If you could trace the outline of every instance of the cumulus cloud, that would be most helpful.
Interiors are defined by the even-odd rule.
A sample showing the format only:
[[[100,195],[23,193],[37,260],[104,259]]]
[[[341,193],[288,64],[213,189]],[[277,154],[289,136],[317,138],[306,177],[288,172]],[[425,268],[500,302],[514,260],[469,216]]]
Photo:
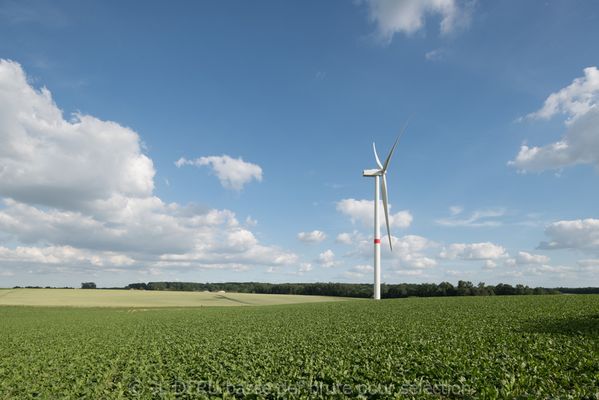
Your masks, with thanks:
[[[307,243],[318,243],[323,241],[326,239],[326,235],[324,232],[317,230],[313,230],[315,231],[307,232],[302,232],[298,233],[297,238],[301,241]]]
[[[519,251],[516,256],[505,259],[504,264],[507,267],[513,268],[525,266],[545,265],[550,262],[550,257],[544,255],[534,254],[527,252],[523,251]]]
[[[153,192],[155,171],[151,160],[141,152],[140,139],[137,132],[110,121],[103,121],[88,115],[76,114],[69,120],[65,120],[61,111],[54,102],[49,91],[45,88],[37,90],[30,86],[20,65],[12,61],[0,60],[0,158],[0,195],[22,202],[66,209],[85,209],[91,201],[110,198],[116,194],[132,197],[147,197]]]
[[[595,67],[589,67],[584,69],[584,76],[577,78],[569,85],[557,92],[553,93],[546,99],[542,108],[535,112],[528,114],[525,118],[534,119],[548,119],[560,113],[565,114],[572,118],[580,117],[592,109],[596,107],[597,96],[599,92],[599,70]]]
[[[382,251],[391,269],[396,270],[408,268],[409,269],[426,269],[436,267],[437,261],[428,253],[438,246],[436,243],[424,237],[416,235],[406,235],[402,237],[392,236],[393,249],[392,253],[387,246],[382,246]],[[373,252],[373,236],[368,237],[360,235],[355,235],[352,239],[353,250],[346,254],[350,257],[358,257],[365,260],[371,260]]]
[[[343,199],[335,204],[338,211],[350,217],[352,223],[359,222],[367,227],[372,227],[374,224],[374,200],[358,200],[351,198],[347,199]],[[389,212],[389,222],[391,228],[406,228],[411,225],[413,218],[410,212],[406,210],[394,213]],[[381,212],[382,224],[384,224],[384,213],[381,206]],[[389,210],[391,210],[391,206],[389,203]]]
[[[299,267],[298,268],[298,274],[302,275],[301,274],[309,272],[313,270],[312,264],[310,263],[301,263]]]
[[[558,221],[551,224],[545,229],[545,233],[551,240],[540,242],[539,249],[576,249],[594,251],[599,251],[599,219],[587,218],[589,219],[568,220]]]
[[[211,167],[214,173],[218,178],[222,186],[226,188],[238,191],[242,190],[245,185],[253,180],[262,181],[262,168],[255,164],[244,161],[241,157],[236,159],[227,155],[213,156],[201,157],[191,160],[182,157],[174,163],[177,167],[181,167],[185,165],[202,166],[207,166]]]
[[[396,33],[402,33],[408,35],[415,33],[424,27],[426,17],[430,15],[440,16],[441,20],[440,25],[441,34],[445,35],[453,32],[459,28],[467,26],[470,20],[472,2],[466,5],[460,4],[455,0],[363,0],[367,7],[370,21],[376,24],[378,38],[384,42],[390,42]]]
[[[407,235],[402,237],[392,237],[393,247],[394,251],[389,254],[394,254],[394,257],[400,260],[400,266],[404,266],[410,268],[423,269],[436,267],[437,263],[436,260],[426,255],[424,252],[429,249],[435,248],[438,244],[424,237],[416,235]]]
[[[522,145],[519,152],[514,160],[508,162],[508,165],[515,167],[521,172],[539,172],[551,169],[559,169],[578,164],[591,164],[599,167],[599,107],[597,107],[597,100],[599,92],[599,70],[595,67],[584,68],[584,76],[576,79],[568,86],[549,96],[541,109],[528,115],[523,119],[548,119],[561,113],[567,117],[565,124],[566,128],[565,133],[559,141],[542,146],[530,146],[526,144]]]
[[[490,242],[483,242],[479,243],[454,243],[443,249],[439,255],[441,258],[455,260],[453,259],[470,260],[494,260],[508,256],[505,248]]]
[[[550,258],[544,255],[533,254],[523,251],[519,251],[516,258],[517,262],[522,265],[539,264],[545,264],[549,262]]]
[[[13,249],[0,246],[0,260],[4,263],[48,264],[60,265],[61,267],[72,266],[80,266],[83,264],[87,264],[95,266],[111,266],[120,267],[129,266],[135,263],[135,260],[128,256],[112,252],[91,252],[67,246],[28,247],[20,246]]]
[[[337,243],[349,245],[352,244],[352,234],[345,232],[338,234],[336,240]]]
[[[66,120],[47,89],[37,90],[30,85],[20,65],[12,61],[0,60],[0,193],[0,234],[2,240],[15,246],[1,248],[0,259],[4,267],[22,268],[23,263],[60,267],[61,264],[80,265],[145,267],[159,272],[162,268],[187,268],[244,270],[256,265],[273,266],[295,265],[298,257],[294,253],[260,243],[250,230],[239,223],[232,211],[165,202],[153,194],[155,172],[152,161],[143,153],[139,134],[115,122],[103,121],[88,115],[76,115]],[[236,189],[240,181],[233,176],[226,182]]]
[[[334,266],[338,265],[338,261],[336,261],[335,255],[333,251],[329,249],[327,249],[327,250],[319,254],[317,262],[322,266],[326,268],[336,267]]]
[[[364,240],[365,240],[365,236],[357,231],[358,230],[355,230],[351,232],[343,232],[337,235],[336,239],[336,243],[347,245],[357,244]]]
[[[44,243],[70,246],[95,250],[108,250],[140,252],[152,254],[175,253],[184,252],[194,247],[195,243],[203,237],[212,237],[219,232],[219,228],[225,232],[236,228],[238,224],[234,214],[227,210],[208,210],[204,212],[175,204],[166,204],[156,197],[141,199],[122,197],[115,197],[108,201],[95,204],[95,208],[89,213],[51,209],[46,210],[9,199],[4,200],[5,207],[0,210],[0,230],[20,242],[29,244]]]

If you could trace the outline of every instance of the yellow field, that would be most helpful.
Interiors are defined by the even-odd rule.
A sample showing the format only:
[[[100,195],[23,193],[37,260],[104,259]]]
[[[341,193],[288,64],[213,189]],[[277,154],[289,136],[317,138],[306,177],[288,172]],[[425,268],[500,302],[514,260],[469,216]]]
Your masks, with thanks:
[[[289,295],[197,292],[142,291],[138,290],[68,289],[6,289],[0,291],[0,305],[55,306],[90,307],[183,307],[269,305],[284,304],[307,303],[329,301],[342,301],[347,299],[336,297]]]

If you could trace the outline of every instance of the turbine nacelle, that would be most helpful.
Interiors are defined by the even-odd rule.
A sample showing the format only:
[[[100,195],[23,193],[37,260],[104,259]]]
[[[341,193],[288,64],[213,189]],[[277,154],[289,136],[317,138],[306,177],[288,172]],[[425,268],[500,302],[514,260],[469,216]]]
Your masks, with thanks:
[[[365,177],[369,177],[380,176],[384,173],[383,170],[379,169],[369,169],[363,171],[363,176]]]

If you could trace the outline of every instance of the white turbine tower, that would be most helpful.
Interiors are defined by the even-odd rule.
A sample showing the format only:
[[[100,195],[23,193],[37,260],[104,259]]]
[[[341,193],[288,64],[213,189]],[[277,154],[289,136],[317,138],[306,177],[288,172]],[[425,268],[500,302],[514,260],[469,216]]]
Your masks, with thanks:
[[[377,153],[375,144],[373,141],[373,148],[376,162],[378,166],[378,169],[363,170],[363,177],[375,177],[375,183],[374,218],[374,294],[373,298],[380,301],[380,260],[381,250],[380,227],[379,205],[380,201],[380,181],[382,178],[382,197],[385,215],[385,219],[390,248],[392,252],[392,245],[389,222],[388,207],[388,195],[386,177],[386,173],[394,151],[405,129],[405,127],[398,136],[387,157],[384,164],[381,163]]]

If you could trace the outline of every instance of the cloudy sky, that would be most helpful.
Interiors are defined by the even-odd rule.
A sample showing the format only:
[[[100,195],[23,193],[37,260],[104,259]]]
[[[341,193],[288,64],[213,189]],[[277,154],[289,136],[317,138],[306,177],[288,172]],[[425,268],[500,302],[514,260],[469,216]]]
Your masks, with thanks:
[[[375,140],[381,153],[386,153],[403,124],[410,122],[388,172],[393,254],[383,241],[383,280],[390,283],[470,280],[552,286],[599,286],[599,4],[593,1],[503,2],[432,0],[138,2],[24,1],[0,0],[0,285],[73,285],[92,280],[103,286],[161,280],[208,281],[322,281],[371,282],[373,179],[360,176],[363,169],[375,167],[371,144]]]

